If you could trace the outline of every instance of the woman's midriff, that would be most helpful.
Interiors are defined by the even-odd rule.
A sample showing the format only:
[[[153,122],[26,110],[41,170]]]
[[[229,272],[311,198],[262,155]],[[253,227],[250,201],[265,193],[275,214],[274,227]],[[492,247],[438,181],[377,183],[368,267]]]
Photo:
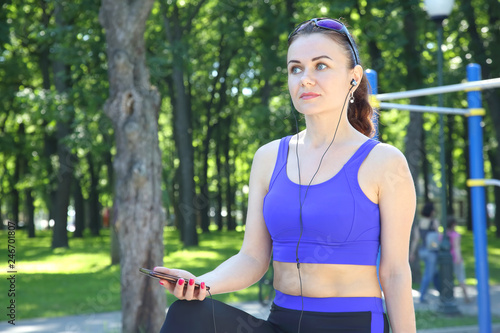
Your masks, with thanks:
[[[306,297],[381,297],[381,292],[377,276],[376,266],[354,265],[322,264],[316,264],[300,263],[300,275],[302,282],[302,295]],[[300,286],[299,275],[296,263],[292,263],[273,261],[274,273],[274,288],[285,294],[292,295],[300,295]]]

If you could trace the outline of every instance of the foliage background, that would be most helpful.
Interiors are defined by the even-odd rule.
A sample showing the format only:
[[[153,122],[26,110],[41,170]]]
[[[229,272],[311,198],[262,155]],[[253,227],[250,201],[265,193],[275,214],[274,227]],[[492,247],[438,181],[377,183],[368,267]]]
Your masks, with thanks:
[[[436,27],[425,12],[421,1],[365,0],[327,1],[263,0],[162,0],[155,2],[145,32],[150,80],[162,96],[158,135],[162,158],[162,196],[165,215],[164,224],[178,229],[183,246],[198,245],[198,233],[213,230],[233,230],[244,224],[250,167],[254,152],[263,144],[295,132],[295,122],[286,84],[286,39],[294,26],[308,18],[326,16],[345,19],[358,45],[364,67],[377,70],[379,79],[378,93],[437,86]],[[100,0],[6,0],[1,3],[0,19],[0,220],[11,219],[32,238],[41,235],[42,221],[52,220],[64,226],[70,221],[68,233],[52,234],[52,248],[38,251],[61,257],[66,253],[56,249],[78,246],[74,238],[93,237],[98,241],[112,217],[113,191],[116,181],[113,168],[115,130],[102,110],[109,91],[105,33],[99,21]],[[482,66],[483,79],[500,77],[500,63],[495,55],[500,54],[500,3],[496,0],[456,0],[452,14],[444,23],[444,84],[464,82],[466,65],[476,62]],[[380,139],[397,147],[405,153],[412,168],[419,196],[419,205],[430,199],[439,206],[440,173],[437,114],[413,115],[405,111],[380,110]],[[448,208],[469,231],[471,222],[466,180],[468,176],[468,147],[466,118],[446,116],[446,132]],[[500,179],[500,161],[498,145],[500,138],[500,93],[498,89],[483,92],[485,143],[484,150],[486,177]],[[465,93],[445,94],[445,106],[467,108]],[[488,227],[500,237],[500,215],[491,210]],[[492,207],[500,205],[500,189],[487,188],[488,200]],[[436,105],[437,96],[399,102]],[[186,177],[194,182],[194,189],[183,192]],[[182,158],[187,158],[189,168],[179,165]],[[197,228],[183,228],[194,220]],[[178,120],[185,116],[188,122],[181,126]],[[71,186],[63,178],[70,173]],[[189,142],[178,138],[188,133]],[[61,195],[69,199],[70,210]]]

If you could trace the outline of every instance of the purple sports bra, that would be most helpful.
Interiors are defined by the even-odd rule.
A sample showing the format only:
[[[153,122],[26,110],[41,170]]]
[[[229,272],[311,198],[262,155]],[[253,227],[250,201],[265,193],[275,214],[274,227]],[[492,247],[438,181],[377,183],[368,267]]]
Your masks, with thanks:
[[[360,187],[357,179],[360,166],[374,146],[380,142],[372,139],[367,139],[336,175],[323,183],[311,185],[304,201],[307,185],[302,185],[301,193],[303,204],[302,210],[303,232],[299,247],[298,256],[301,263],[376,265],[380,241],[380,217],[379,206],[367,198]],[[296,262],[296,250],[300,232],[299,207],[299,185],[291,181],[288,177],[286,169],[290,136],[281,139],[276,163],[269,186],[269,190],[264,200],[263,213],[266,224],[273,241],[273,260],[284,262]]]

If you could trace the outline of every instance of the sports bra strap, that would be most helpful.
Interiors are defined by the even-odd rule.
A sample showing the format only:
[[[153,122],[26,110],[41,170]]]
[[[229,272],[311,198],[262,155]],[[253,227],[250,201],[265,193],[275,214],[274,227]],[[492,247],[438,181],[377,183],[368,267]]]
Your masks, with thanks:
[[[280,140],[280,142],[276,162],[271,179],[269,186],[269,190],[271,189],[277,177],[281,171],[286,165],[287,160],[288,156],[288,152],[289,142],[292,136],[292,135],[284,137]]]
[[[366,158],[367,156],[376,145],[380,143],[379,141],[372,139],[368,139],[368,140],[364,142],[352,157],[348,163],[346,164],[350,167],[347,169],[354,171],[357,175],[357,171]]]

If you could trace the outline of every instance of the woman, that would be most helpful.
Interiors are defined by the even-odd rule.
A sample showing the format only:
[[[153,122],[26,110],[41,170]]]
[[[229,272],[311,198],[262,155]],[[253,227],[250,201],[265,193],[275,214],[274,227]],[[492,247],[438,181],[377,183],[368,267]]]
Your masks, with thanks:
[[[424,271],[420,287],[420,303],[427,304],[426,296],[430,283],[433,282],[436,289],[440,291],[439,278],[437,267],[437,263],[439,247],[439,222],[435,217],[435,213],[434,204],[431,202],[427,202],[422,209],[421,213],[422,217],[419,221],[418,228],[418,232],[415,233],[410,252],[410,261],[414,261],[416,249],[418,248],[420,259],[424,261]]]
[[[466,277],[465,272],[465,267],[462,255],[461,246],[461,235],[454,229],[457,225],[457,221],[455,217],[449,216],[447,220],[447,230],[446,232],[449,239],[451,245],[450,250],[452,256],[453,262],[454,273],[455,277],[459,283],[463,293],[465,302],[469,303],[471,302],[467,292],[465,281]]]
[[[290,34],[287,61],[289,90],[295,107],[305,118],[307,130],[262,146],[256,153],[251,171],[248,211],[244,240],[240,252],[209,273],[197,277],[183,270],[160,268],[154,270],[184,277],[175,285],[160,281],[171,293],[181,300],[205,300],[201,302],[176,301],[170,308],[161,332],[261,332],[390,332],[383,311],[380,286],[376,269],[377,253],[380,245],[380,279],[393,332],[416,332],[408,257],[409,235],[415,209],[415,191],[405,157],[395,148],[368,138],[373,133],[372,110],[368,103],[367,84],[355,44],[345,26],[340,21],[329,19],[312,19],[301,24]],[[268,320],[259,320],[220,302],[207,300],[206,286],[210,286],[212,294],[231,292],[245,288],[257,282],[268,268],[273,250],[274,284],[277,294]],[[189,281],[187,289],[183,287],[184,279]],[[194,289],[195,280],[202,287]]]

